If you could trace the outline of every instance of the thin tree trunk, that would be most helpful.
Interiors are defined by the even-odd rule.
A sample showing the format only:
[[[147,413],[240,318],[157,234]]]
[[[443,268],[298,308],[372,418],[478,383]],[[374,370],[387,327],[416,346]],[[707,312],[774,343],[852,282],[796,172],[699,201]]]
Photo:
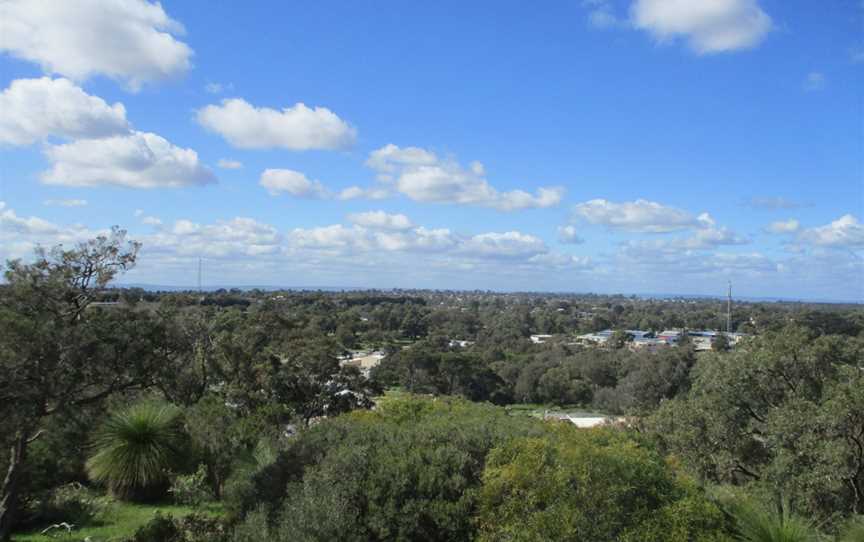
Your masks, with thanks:
[[[15,436],[15,440],[11,448],[9,466],[0,491],[0,541],[5,542],[9,540],[16,510],[18,494],[18,487],[29,442],[27,432],[23,430],[18,430]]]

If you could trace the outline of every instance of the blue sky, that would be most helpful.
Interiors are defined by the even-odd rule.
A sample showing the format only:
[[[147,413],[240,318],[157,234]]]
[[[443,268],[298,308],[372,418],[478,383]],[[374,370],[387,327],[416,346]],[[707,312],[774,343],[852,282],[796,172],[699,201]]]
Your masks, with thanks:
[[[864,5],[856,0],[823,3],[758,0],[587,0],[530,2],[267,2],[9,1],[0,4],[0,258],[28,257],[35,245],[72,244],[118,224],[144,243],[139,265],[122,280],[158,284],[193,285],[199,256],[205,260],[205,281],[212,284],[464,288],[658,293],[721,294],[730,278],[741,295],[864,301],[864,135],[862,129]]]

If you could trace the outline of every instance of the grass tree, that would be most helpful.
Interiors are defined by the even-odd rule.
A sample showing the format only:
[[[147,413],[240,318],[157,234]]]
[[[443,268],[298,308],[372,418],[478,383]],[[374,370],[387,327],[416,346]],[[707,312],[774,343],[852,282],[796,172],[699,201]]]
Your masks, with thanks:
[[[85,465],[91,480],[105,484],[114,495],[121,498],[135,500],[146,500],[161,496],[167,488],[170,471],[181,461],[184,438],[180,421],[181,410],[167,403],[141,402],[112,415],[97,432],[94,441],[94,452]]]
[[[743,498],[735,501],[728,506],[729,511],[734,519],[737,533],[736,539],[745,542],[817,542],[821,539],[818,531],[811,523],[791,512],[786,504],[781,505],[777,510],[770,510],[749,499]]]

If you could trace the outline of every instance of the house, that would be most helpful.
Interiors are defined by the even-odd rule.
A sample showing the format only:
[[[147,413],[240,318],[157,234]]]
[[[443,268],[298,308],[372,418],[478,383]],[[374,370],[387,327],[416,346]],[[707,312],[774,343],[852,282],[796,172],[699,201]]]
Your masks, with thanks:
[[[343,358],[341,362],[341,366],[350,366],[357,367],[364,376],[368,377],[371,369],[379,365],[381,361],[386,355],[382,352],[354,352],[350,358]]]
[[[539,334],[535,335],[531,335],[530,338],[531,342],[535,344],[543,344],[548,340],[553,337],[553,335],[543,334]]]
[[[657,335],[657,338],[663,340],[668,344],[673,345],[677,344],[681,340],[682,330],[665,330]]]
[[[544,413],[543,420],[556,420],[569,422],[579,428],[591,428],[609,424],[622,424],[626,422],[625,418],[621,417],[591,416],[583,416],[571,415],[559,412],[549,412],[548,410]]]

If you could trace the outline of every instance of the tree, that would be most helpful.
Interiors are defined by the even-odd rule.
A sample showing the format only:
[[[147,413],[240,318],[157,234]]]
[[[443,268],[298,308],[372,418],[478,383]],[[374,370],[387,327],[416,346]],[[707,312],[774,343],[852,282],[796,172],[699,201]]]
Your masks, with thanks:
[[[729,339],[726,334],[722,333],[718,333],[714,339],[711,345],[713,351],[718,352],[725,352],[731,349],[731,345]]]
[[[518,438],[494,448],[488,456],[479,497],[479,541],[525,540],[573,541],[592,540],[652,541],[695,540],[723,540],[723,517],[721,512],[684,479],[675,477],[675,473],[654,450],[644,447],[620,430],[610,429],[577,430],[568,425],[563,425],[541,438]]]
[[[327,420],[291,439],[277,461],[254,479],[256,486],[248,492],[243,508],[249,512],[264,506],[277,528],[258,539],[279,541],[326,540],[362,541],[387,540],[465,541],[475,539],[473,516],[484,461],[490,449],[516,435],[539,435],[543,429],[541,425],[526,418],[511,417],[503,409],[452,398],[426,399],[412,398],[386,398],[380,402],[376,411],[357,412]],[[260,521],[253,515],[249,521]]]
[[[86,467],[89,476],[92,480],[106,484],[114,496],[138,500],[161,496],[160,492],[167,489],[168,472],[179,464],[184,437],[180,422],[180,410],[172,404],[145,402],[136,404],[112,415],[99,429],[94,440],[94,454],[88,459]]]
[[[37,248],[35,261],[29,265],[17,260],[7,262],[5,277],[8,285],[0,291],[0,415],[2,422],[4,444],[10,447],[7,471],[0,490],[0,540],[7,540],[14,520],[21,475],[29,445],[43,434],[46,419],[60,412],[99,402],[116,391],[130,388],[141,384],[139,367],[147,361],[150,350],[144,343],[149,331],[145,316],[128,311],[105,311],[88,308],[96,292],[107,285],[117,274],[134,266],[140,244],[126,241],[126,231],[114,227],[109,234],[80,244],[70,251],[59,246],[50,251]]]
[[[713,482],[754,485],[770,493],[788,498],[794,511],[829,525],[848,515],[864,513],[864,375],[862,369],[864,346],[859,340],[838,336],[817,336],[804,328],[792,326],[753,339],[729,354],[711,354],[696,365],[691,390],[677,399],[664,402],[649,420],[650,430],[666,448],[703,479]]]
[[[633,336],[629,333],[625,331],[621,330],[615,330],[609,338],[607,343],[610,348],[616,349],[620,349],[625,347],[629,343],[633,341]]]

